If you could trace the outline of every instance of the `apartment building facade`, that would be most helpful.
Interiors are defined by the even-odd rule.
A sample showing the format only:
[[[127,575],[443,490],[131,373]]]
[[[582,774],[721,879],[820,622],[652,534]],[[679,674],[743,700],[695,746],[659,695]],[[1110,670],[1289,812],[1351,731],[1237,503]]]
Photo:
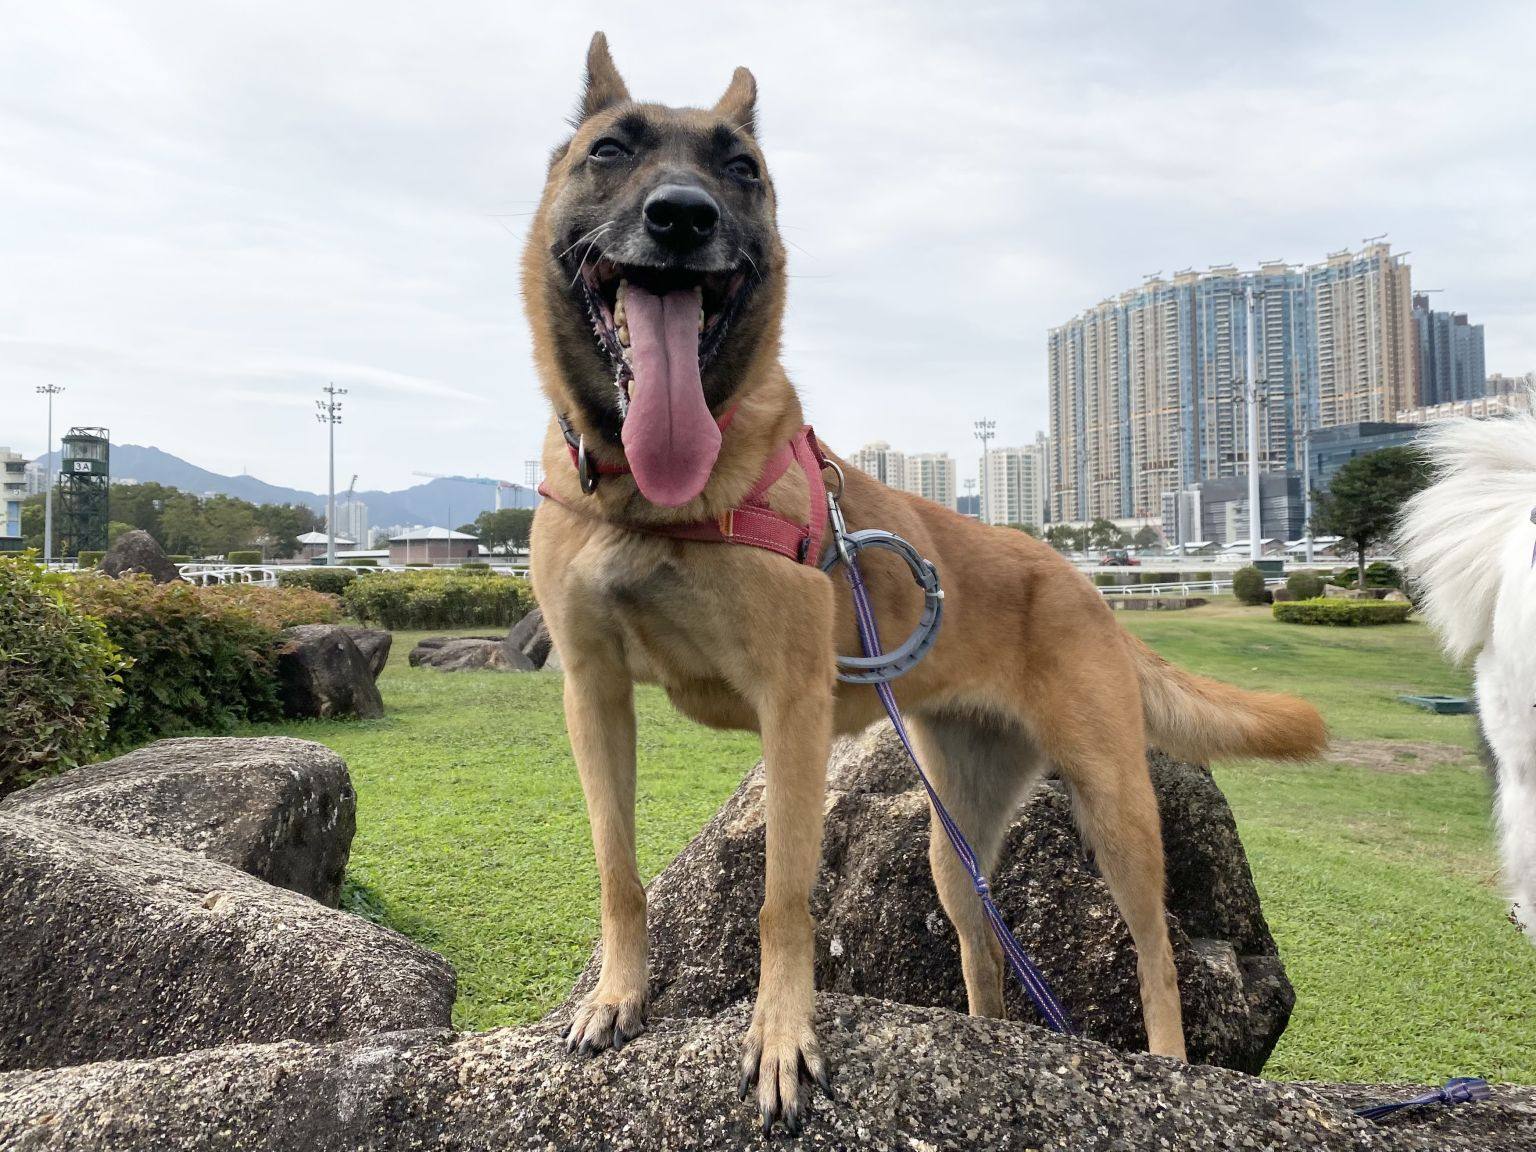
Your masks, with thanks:
[[[28,460],[22,454],[14,452],[7,447],[0,447],[0,552],[17,552],[22,548],[21,506],[28,494],[27,479]]]
[[[1040,528],[1048,519],[1048,492],[1049,454],[1048,439],[1042,432],[1031,445],[990,449],[979,460],[978,471],[983,492],[979,515],[985,522],[997,525],[1020,524]]]
[[[850,464],[892,488],[913,493],[952,509],[957,506],[957,476],[955,460],[947,453],[922,453],[908,454],[893,448],[886,441],[876,441],[862,447],[848,457]]]
[[[1260,384],[1259,461],[1264,472],[1305,469],[1305,429],[1369,419],[1390,419],[1413,393],[1416,369],[1408,266],[1379,242],[1303,269],[1273,261],[1248,272],[1229,266],[1150,277],[1143,285],[1097,305],[1048,333],[1048,367],[1052,450],[1049,471],[1052,519],[1070,522],[1159,517],[1166,497],[1204,480],[1246,474],[1248,450],[1244,396],[1252,338],[1253,374]]]

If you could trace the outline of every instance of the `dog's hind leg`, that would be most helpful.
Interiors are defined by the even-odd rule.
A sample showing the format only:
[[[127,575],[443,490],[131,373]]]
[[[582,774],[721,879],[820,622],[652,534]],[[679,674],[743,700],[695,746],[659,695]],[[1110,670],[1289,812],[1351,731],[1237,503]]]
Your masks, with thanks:
[[[1000,722],[988,722],[966,715],[924,714],[911,717],[909,724],[925,767],[941,800],[972,846],[986,875],[992,873],[1005,835],[1022,798],[1037,779],[1045,760],[1022,729]],[[939,899],[957,933],[970,1014],[1003,1018],[1004,957],[969,875],[959,861],[940,822],[930,812],[929,859]]]
[[[1165,912],[1165,863],[1158,808],[1147,765],[1140,716],[1126,716],[1136,697],[1107,690],[1096,697],[1085,677],[1076,707],[1058,710],[1048,732],[1049,752],[1069,790],[1080,833],[1114,899],[1135,945],[1145,1028],[1151,1053],[1186,1060],[1180,997]]]

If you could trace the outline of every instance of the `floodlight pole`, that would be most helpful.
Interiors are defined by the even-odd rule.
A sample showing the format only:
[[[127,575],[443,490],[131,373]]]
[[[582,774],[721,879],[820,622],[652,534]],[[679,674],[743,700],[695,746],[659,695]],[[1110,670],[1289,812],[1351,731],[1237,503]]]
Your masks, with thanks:
[[[989,441],[995,437],[996,420],[984,419],[973,423],[975,438],[982,443],[983,450],[981,476],[982,497],[981,502],[981,519],[983,523],[990,524],[989,451]]]
[[[53,507],[54,469],[52,427],[53,397],[65,391],[63,386],[49,384],[36,387],[36,393],[47,395],[47,439],[45,451],[46,468],[44,554],[45,567],[51,564],[53,548]]]
[[[348,394],[347,390],[330,383],[322,389],[327,398],[316,402],[318,420],[328,426],[329,454],[327,518],[326,528],[327,538],[327,567],[334,567],[336,563],[335,550],[335,426],[341,422],[341,404],[336,397]]]
[[[1250,520],[1250,555],[1253,562],[1262,559],[1261,494],[1259,444],[1259,404],[1261,392],[1257,369],[1258,317],[1256,302],[1262,300],[1263,292],[1255,293],[1251,280],[1245,285],[1244,295],[1247,318],[1246,378],[1244,382],[1244,398],[1246,406],[1248,447],[1249,451],[1248,489]]]

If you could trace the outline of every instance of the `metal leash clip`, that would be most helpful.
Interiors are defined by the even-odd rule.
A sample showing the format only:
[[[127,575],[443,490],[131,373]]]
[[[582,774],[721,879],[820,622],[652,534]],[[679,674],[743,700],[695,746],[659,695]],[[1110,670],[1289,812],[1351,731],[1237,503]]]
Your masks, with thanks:
[[[846,683],[867,684],[885,683],[906,673],[920,661],[934,642],[941,622],[944,596],[935,566],[920,555],[910,543],[895,534],[879,529],[848,530],[840,505],[845,479],[840,467],[830,459],[826,464],[837,473],[838,490],[827,489],[828,514],[834,546],[819,565],[828,574],[840,563],[853,570],[859,552],[868,548],[894,552],[906,562],[925,598],[922,615],[912,634],[895,650],[873,657],[837,656],[837,679]]]

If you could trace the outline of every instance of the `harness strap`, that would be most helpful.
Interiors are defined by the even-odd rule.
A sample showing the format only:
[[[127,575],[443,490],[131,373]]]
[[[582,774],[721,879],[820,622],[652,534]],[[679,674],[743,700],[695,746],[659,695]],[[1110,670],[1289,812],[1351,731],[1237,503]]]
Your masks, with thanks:
[[[740,505],[721,514],[717,519],[684,524],[620,525],[634,531],[691,541],[740,544],[768,550],[802,564],[817,564],[825,532],[826,488],[821,472],[824,461],[812,429],[808,424],[769,457],[759,478]],[[805,525],[768,507],[767,493],[792,465],[800,466],[808,485],[808,521]],[[580,441],[564,419],[557,416],[575,465],[580,468]],[[557,497],[544,483],[537,488],[543,497],[578,511],[582,510]],[[597,466],[598,474],[625,474],[630,470],[622,465]],[[722,430],[728,425],[734,412],[731,408],[720,420]]]

